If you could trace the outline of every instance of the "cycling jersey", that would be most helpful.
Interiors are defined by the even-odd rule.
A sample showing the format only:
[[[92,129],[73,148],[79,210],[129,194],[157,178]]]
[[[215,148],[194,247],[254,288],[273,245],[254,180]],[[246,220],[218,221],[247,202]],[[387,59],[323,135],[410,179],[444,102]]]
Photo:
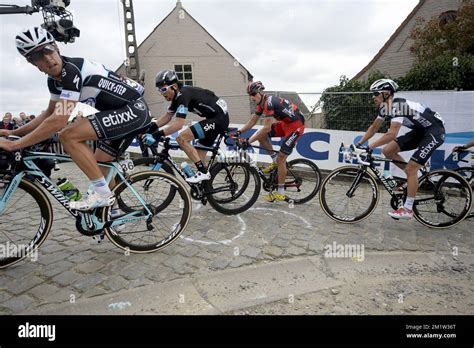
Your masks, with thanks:
[[[148,106],[143,98],[144,87],[134,81],[119,75],[102,65],[83,58],[70,58],[62,56],[63,62],[61,81],[48,77],[48,87],[51,94],[51,100],[70,100],[85,103],[100,111],[89,116],[88,119],[98,138],[97,148],[112,156],[117,156],[119,150],[125,150],[125,143],[131,143],[133,136],[144,132],[149,126],[151,119]]]
[[[186,118],[188,112],[192,112],[204,118],[213,118],[228,114],[227,106],[226,102],[215,95],[213,91],[197,87],[184,86],[178,91],[176,91],[176,95],[168,109],[168,113],[174,115],[179,118]]]
[[[64,63],[61,76],[61,81],[56,80],[51,77],[48,78],[48,87],[51,94],[51,100],[57,100],[61,99],[81,102],[96,108],[97,110],[102,111],[121,108],[131,101],[137,100],[143,96],[144,91],[144,87],[136,82],[117,74],[101,64],[93,62],[83,58],[71,58],[62,56],[63,62]]]
[[[285,99],[274,96],[267,96],[262,106],[261,104],[257,105],[255,114],[259,116],[268,117],[273,117],[277,120],[287,123],[298,121],[304,122],[304,117],[297,106],[289,101]]]
[[[407,100],[403,98],[394,98],[391,112],[386,112],[389,110],[383,105],[379,110],[378,118],[383,120],[388,116],[391,121],[400,123],[400,124],[414,130],[423,130],[431,127],[444,128],[444,122],[439,113],[435,112],[419,103]]]

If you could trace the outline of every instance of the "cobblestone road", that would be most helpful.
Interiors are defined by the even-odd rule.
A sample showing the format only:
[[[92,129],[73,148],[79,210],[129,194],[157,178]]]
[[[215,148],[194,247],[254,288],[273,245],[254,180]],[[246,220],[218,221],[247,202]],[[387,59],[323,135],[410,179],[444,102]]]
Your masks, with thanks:
[[[432,230],[415,221],[397,222],[388,217],[388,196],[383,194],[376,212],[368,220],[352,225],[343,225],[332,221],[322,212],[317,199],[292,209],[285,204],[267,203],[260,199],[252,209],[238,216],[224,216],[205,206],[195,204],[191,221],[187,229],[176,243],[161,252],[143,255],[127,255],[107,240],[99,244],[89,237],[82,236],[75,230],[74,221],[57,203],[53,203],[55,216],[52,232],[39,251],[39,256],[36,262],[25,260],[7,269],[0,270],[0,314],[26,313],[43,308],[52,308],[56,305],[80,298],[89,298],[185,277],[200,272],[211,273],[216,270],[233,269],[248,265],[258,265],[300,256],[323,255],[325,245],[336,243],[340,245],[350,244],[364,245],[365,251],[402,251],[433,252],[441,257],[452,257],[454,250],[461,255],[472,255],[474,240],[472,236],[472,220],[465,221],[451,229],[441,230]],[[69,164],[63,165],[61,170],[53,175],[74,178],[74,184],[85,190],[85,180],[78,184],[76,179],[84,176]]]

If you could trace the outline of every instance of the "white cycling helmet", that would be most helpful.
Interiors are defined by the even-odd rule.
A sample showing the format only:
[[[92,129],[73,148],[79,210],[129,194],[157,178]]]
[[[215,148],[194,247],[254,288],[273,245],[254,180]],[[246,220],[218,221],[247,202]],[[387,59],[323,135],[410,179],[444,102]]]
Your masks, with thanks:
[[[21,32],[15,38],[16,46],[18,50],[23,56],[27,57],[32,51],[38,47],[49,43],[54,45],[55,41],[54,38],[47,30],[41,27],[34,27]]]
[[[389,91],[393,94],[397,91],[399,87],[397,83],[390,79],[379,79],[374,82],[370,87],[370,91],[374,92],[383,91]]]

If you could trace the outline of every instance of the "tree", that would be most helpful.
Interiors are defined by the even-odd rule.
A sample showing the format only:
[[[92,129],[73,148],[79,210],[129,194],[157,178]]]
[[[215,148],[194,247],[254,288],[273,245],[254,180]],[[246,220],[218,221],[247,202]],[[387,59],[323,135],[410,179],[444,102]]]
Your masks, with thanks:
[[[376,71],[370,74],[367,81],[350,80],[345,75],[341,76],[339,85],[325,89],[321,98],[321,102],[323,103],[322,110],[324,117],[325,129],[332,129],[358,131],[365,131],[373,121],[376,115],[376,107],[369,92],[370,85],[376,80],[387,77],[378,71]]]
[[[409,37],[415,41],[410,50],[416,58],[418,63],[423,64],[445,54],[450,54],[454,57],[464,54],[474,55],[474,2],[467,2],[460,7],[458,11],[447,11],[440,16],[434,17],[426,23],[423,19],[419,18]]]
[[[410,50],[417,60],[407,74],[398,81],[402,90],[474,90],[474,3],[468,1],[456,11],[447,11],[438,17],[434,17],[426,23],[420,18],[409,36],[415,41]]]

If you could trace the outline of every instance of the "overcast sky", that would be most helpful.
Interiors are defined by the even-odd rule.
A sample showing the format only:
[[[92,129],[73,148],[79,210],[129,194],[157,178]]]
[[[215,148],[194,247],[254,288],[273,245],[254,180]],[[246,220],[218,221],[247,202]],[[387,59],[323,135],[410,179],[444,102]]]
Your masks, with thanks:
[[[341,75],[352,77],[368,63],[415,6],[419,0],[335,0],[331,1],[277,0],[182,0],[184,8],[202,25],[259,80],[263,81],[268,90],[292,90],[300,92],[319,92],[330,86],[337,84]],[[0,15],[0,75],[0,112],[2,116],[7,111],[17,114],[21,111],[36,114],[47,106],[49,99],[45,76],[22,58],[16,50],[14,42],[15,35],[24,28],[43,23],[41,14],[20,15]],[[68,9],[74,14],[74,23],[82,32],[74,44],[60,44],[61,53],[68,56],[84,57],[104,64],[113,69],[117,68],[125,58],[125,51],[121,7],[118,0],[72,0]],[[134,0],[135,17],[138,43],[142,42],[154,28],[175,6],[177,0]],[[1,0],[3,4],[27,5],[32,3],[28,0]],[[153,75],[157,72],[146,72]]]

